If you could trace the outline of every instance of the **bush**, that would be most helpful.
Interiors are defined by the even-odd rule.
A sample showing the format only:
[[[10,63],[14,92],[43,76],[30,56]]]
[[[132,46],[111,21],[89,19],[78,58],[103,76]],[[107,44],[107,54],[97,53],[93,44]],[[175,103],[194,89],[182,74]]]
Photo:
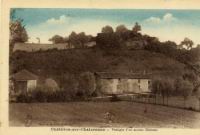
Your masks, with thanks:
[[[48,96],[47,101],[50,102],[60,102],[71,101],[72,99],[71,95],[67,95],[69,94],[65,91],[63,90],[58,91],[54,92],[49,95]]]
[[[23,103],[27,103],[32,102],[32,98],[28,95],[23,93],[23,94],[18,95],[16,98],[16,102]]]
[[[33,102],[47,102],[47,98],[49,93],[46,92],[41,90],[35,90],[30,93],[32,94],[30,94]]]

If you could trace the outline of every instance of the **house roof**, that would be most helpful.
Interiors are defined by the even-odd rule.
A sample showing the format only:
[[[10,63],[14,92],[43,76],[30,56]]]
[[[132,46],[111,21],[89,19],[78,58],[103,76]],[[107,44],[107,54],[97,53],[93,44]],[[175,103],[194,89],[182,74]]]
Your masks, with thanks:
[[[32,73],[27,70],[23,69],[25,70],[22,70],[12,75],[11,78],[15,80],[37,80],[38,78],[38,76]]]
[[[151,75],[150,74],[142,73],[117,73],[103,72],[97,72],[94,74],[100,77],[100,78],[109,79],[115,79],[119,78],[124,79],[147,79],[151,78]]]

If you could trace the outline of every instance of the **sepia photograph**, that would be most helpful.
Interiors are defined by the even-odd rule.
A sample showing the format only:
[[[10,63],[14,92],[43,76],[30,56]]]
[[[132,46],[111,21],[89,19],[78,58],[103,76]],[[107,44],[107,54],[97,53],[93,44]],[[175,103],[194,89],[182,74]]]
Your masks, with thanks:
[[[81,8],[10,8],[9,24],[9,127],[53,127],[57,126],[109,128],[113,127],[124,128],[187,128],[196,129],[200,127],[200,15],[200,10],[184,9],[123,9],[117,8],[113,9]]]

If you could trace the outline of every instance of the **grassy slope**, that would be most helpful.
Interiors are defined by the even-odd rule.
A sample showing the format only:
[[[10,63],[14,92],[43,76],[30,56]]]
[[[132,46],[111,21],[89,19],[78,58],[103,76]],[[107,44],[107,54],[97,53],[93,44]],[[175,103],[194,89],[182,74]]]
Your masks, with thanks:
[[[53,124],[53,126],[57,125],[74,126],[107,127],[105,126],[126,127],[166,127],[164,128],[171,127],[176,127],[199,128],[200,124],[199,120],[200,118],[200,113],[196,112],[188,111],[180,109],[154,105],[128,102],[74,102],[70,103],[34,103],[30,104],[16,103],[10,103],[10,126],[25,126],[27,114],[32,116],[31,125],[34,126],[44,126],[48,125]],[[108,111],[115,115],[114,118],[113,123],[109,125],[104,118],[104,114]],[[147,113],[144,113],[145,105],[147,108]]]
[[[99,50],[85,49],[76,49],[72,50],[54,51],[33,53],[15,54],[14,55],[11,61],[12,61],[11,68],[15,70],[15,71],[24,68],[26,68],[34,72],[36,72],[40,68],[43,74],[50,75],[52,74],[57,75],[65,73],[63,72],[73,73],[89,71],[92,72],[100,71],[119,72],[131,72],[129,71],[138,72],[142,72],[145,70],[153,73],[156,75],[162,74],[172,76],[178,76],[185,72],[185,65],[162,54],[150,52],[145,50],[129,50],[117,51],[110,53],[106,53]]]

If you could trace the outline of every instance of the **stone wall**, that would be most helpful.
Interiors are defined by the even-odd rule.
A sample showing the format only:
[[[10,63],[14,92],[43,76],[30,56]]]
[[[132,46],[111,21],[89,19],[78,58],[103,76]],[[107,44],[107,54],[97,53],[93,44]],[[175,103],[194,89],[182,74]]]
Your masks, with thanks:
[[[97,82],[97,90],[104,94],[121,94],[130,93],[134,93],[149,92],[149,79],[104,79],[98,78],[96,84]]]

